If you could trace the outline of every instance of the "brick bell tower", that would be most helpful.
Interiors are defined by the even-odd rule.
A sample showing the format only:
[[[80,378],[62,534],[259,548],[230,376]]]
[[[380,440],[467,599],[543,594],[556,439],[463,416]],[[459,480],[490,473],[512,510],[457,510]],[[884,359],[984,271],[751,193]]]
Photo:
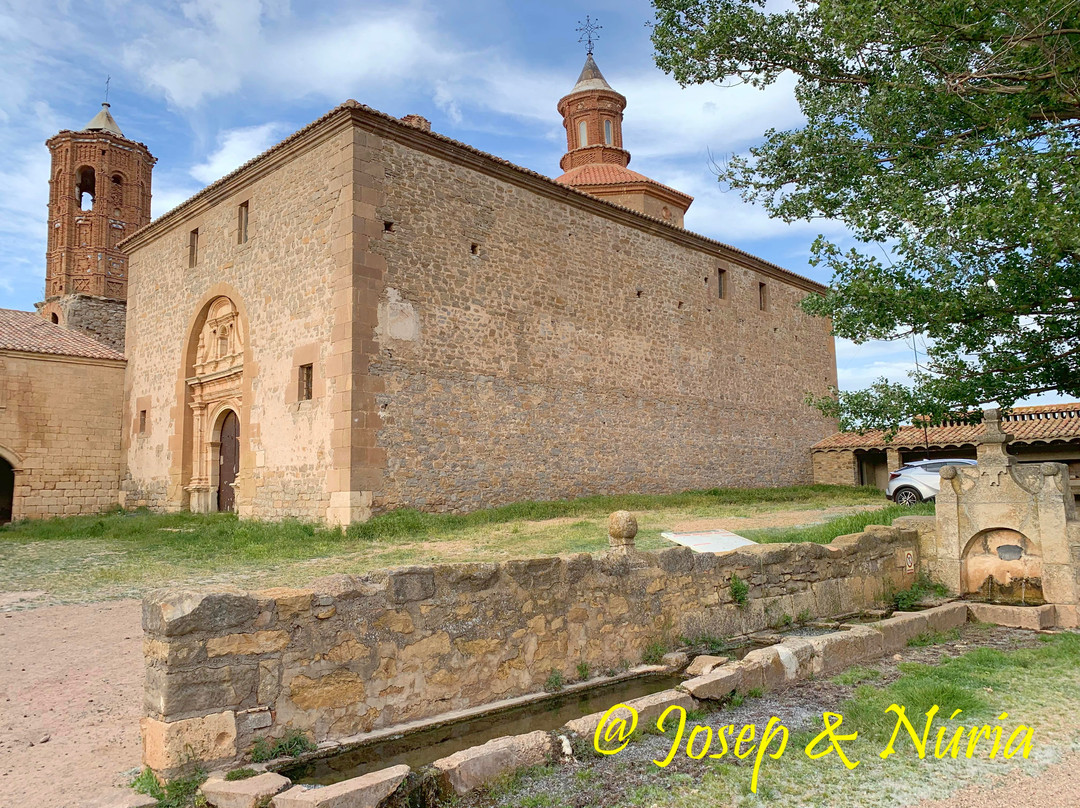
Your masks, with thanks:
[[[151,175],[156,160],[145,145],[125,138],[105,102],[96,116],[80,131],[63,130],[46,142],[51,154],[51,168],[46,265],[45,300],[37,306],[43,318],[86,334],[123,352],[128,274],[127,257],[115,245],[150,221]]]
[[[559,162],[564,172],[556,181],[593,195],[652,216],[679,227],[683,227],[683,216],[694,198],[627,168],[631,155],[623,146],[622,123],[627,99],[611,88],[601,73],[590,51],[577,81],[571,92],[559,100],[557,107],[566,128],[568,149]]]

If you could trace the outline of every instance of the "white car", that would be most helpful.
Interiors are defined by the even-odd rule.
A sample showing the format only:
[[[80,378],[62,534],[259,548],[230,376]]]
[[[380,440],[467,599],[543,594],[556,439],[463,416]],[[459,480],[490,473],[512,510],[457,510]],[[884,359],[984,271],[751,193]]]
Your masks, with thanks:
[[[968,459],[939,459],[935,460],[914,461],[906,463],[899,469],[890,473],[886,491],[887,498],[901,505],[913,505],[926,500],[935,499],[940,487],[940,469],[947,465],[976,465],[976,461]]]

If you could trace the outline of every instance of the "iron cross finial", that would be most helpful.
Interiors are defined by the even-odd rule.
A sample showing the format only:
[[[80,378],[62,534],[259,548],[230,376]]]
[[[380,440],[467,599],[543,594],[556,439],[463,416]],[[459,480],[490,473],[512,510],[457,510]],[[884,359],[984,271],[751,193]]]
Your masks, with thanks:
[[[111,74],[107,78],[105,85],[105,103],[108,104],[109,91],[111,79]]]
[[[578,42],[587,44],[587,54],[591,56],[593,52],[594,42],[600,38],[598,33],[602,28],[602,26],[592,21],[588,14],[584,23],[579,22],[579,26],[576,30],[581,33]]]

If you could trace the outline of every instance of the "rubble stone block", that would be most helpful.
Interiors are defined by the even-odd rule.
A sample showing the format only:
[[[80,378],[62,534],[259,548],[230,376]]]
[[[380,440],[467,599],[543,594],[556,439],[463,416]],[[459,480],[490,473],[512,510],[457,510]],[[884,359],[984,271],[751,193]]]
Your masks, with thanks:
[[[973,602],[966,604],[973,618],[978,621],[1004,626],[1037,630],[1053,627],[1055,623],[1054,605],[1047,605],[1032,607],[1003,605]]]
[[[236,742],[237,737],[235,713],[229,711],[201,717],[165,723],[152,718],[143,718],[140,723],[143,746],[143,764],[156,772],[170,771],[185,766],[191,761],[205,762],[234,759],[238,753]]]
[[[271,772],[267,772],[247,779],[232,781],[216,778],[211,778],[201,786],[200,790],[209,804],[215,808],[257,808],[260,802],[281,792],[291,785],[291,780],[281,775]]]
[[[159,590],[150,594],[143,602],[143,627],[148,633],[169,636],[177,636],[198,631],[219,633],[255,620],[258,615],[258,601],[253,597],[232,587],[199,591],[179,590]]]
[[[272,808],[376,808],[380,803],[394,792],[411,770],[407,765],[399,765],[323,787],[295,786],[275,796],[270,804]]]
[[[729,662],[729,657],[722,656],[702,655],[698,655],[685,670],[686,675],[692,677],[701,676],[709,673],[716,668]]]
[[[461,751],[436,761],[432,765],[442,772],[449,784],[457,794],[462,795],[482,784],[490,781],[502,774],[521,768],[545,763],[555,753],[555,744],[547,732],[537,731],[531,733],[494,739],[482,745]]]
[[[708,674],[685,681],[681,686],[697,699],[710,700],[718,700],[726,697],[735,691],[742,691],[743,673],[743,668],[740,663],[730,663],[713,670]]]

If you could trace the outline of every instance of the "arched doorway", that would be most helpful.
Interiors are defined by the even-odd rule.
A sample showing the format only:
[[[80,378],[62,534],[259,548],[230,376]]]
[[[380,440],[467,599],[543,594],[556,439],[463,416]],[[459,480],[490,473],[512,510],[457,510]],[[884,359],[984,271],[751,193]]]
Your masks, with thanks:
[[[14,498],[14,467],[5,459],[0,456],[0,524],[12,521]]]
[[[239,413],[242,412],[244,335],[238,308],[228,297],[221,296],[212,300],[204,309],[205,317],[189,348],[190,370],[186,371],[186,403],[190,413],[191,425],[185,456],[190,464],[186,486],[190,510],[196,512],[237,511],[237,493],[243,505],[243,491],[236,491],[242,446]]]
[[[233,410],[227,410],[221,422],[218,447],[217,511],[222,512],[235,512],[235,485],[239,470],[240,430],[239,420]]]

